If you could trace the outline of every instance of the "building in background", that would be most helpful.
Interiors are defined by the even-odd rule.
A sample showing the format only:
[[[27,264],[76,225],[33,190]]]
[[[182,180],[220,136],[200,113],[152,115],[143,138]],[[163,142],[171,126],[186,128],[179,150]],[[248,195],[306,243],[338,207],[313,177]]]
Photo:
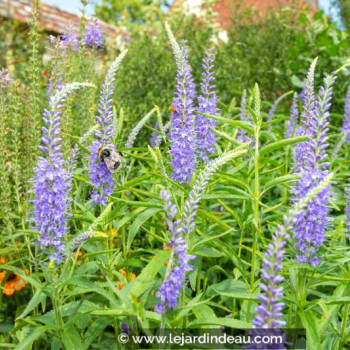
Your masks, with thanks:
[[[17,57],[16,61],[14,51],[19,50],[26,51],[28,50],[26,41],[29,24],[32,18],[33,4],[33,0],[0,0],[0,39],[2,43],[0,51],[1,66],[8,66],[11,71],[13,65],[19,62]],[[56,6],[48,4],[41,0],[38,11],[38,22],[40,30],[47,34],[60,35],[67,33],[67,29],[72,26],[79,31],[80,16],[65,10],[63,10]],[[99,21],[105,40],[112,41],[118,47],[122,46],[130,41],[130,35],[124,27],[117,27],[99,20]],[[25,57],[19,54],[18,57]]]
[[[271,10],[278,11],[285,7],[293,6],[302,9],[308,9],[313,12],[319,8],[318,4],[318,0],[175,0],[172,6],[172,10],[179,6],[183,8],[184,12],[190,14],[201,17],[204,9],[212,5],[212,9],[216,14],[215,21],[223,30],[227,30],[232,25],[232,21],[236,13],[237,9],[241,10],[248,9],[256,10],[258,14],[263,15]]]
[[[75,25],[79,25],[79,16],[70,12],[63,10],[58,7],[41,2],[40,1],[39,12],[39,23],[40,27],[49,33],[56,34],[64,34],[68,26],[72,24]],[[30,23],[33,6],[33,2],[30,0],[0,0],[0,14],[1,18],[14,19],[21,23],[26,24]],[[109,37],[115,37],[118,33],[118,29],[114,26],[101,21],[100,22],[102,31]]]

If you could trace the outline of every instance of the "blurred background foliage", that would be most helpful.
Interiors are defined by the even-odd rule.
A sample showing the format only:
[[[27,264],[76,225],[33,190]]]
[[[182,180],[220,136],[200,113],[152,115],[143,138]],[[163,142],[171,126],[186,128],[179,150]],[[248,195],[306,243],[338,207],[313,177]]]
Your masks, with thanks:
[[[234,18],[231,26],[223,40],[220,35],[220,28],[212,23],[216,15],[209,7],[200,20],[195,16],[185,14],[177,9],[168,12],[170,4],[169,0],[104,0],[95,5],[96,17],[120,27],[126,28],[131,36],[130,52],[119,74],[115,97],[116,104],[124,108],[127,120],[139,120],[142,112],[156,104],[166,112],[171,104],[176,72],[171,52],[163,27],[164,18],[168,19],[177,37],[187,39],[190,49],[190,58],[196,80],[199,81],[200,67],[204,49],[214,45],[216,52],[217,91],[222,103],[236,105],[243,89],[249,89],[257,82],[262,90],[263,98],[271,102],[287,91],[294,90],[300,92],[307,69],[314,58],[318,55],[319,59],[316,81],[319,86],[322,74],[334,70],[342,65],[349,56],[350,43],[348,31],[334,23],[320,11],[312,14],[293,7],[285,8],[279,12],[270,12],[263,16],[259,16],[253,11],[241,11]],[[28,29],[22,24],[7,20],[0,25],[1,53],[2,66],[7,66],[6,62],[12,62],[10,70],[18,78],[26,77],[25,64],[30,54],[28,47]],[[47,33],[39,32],[39,53],[42,58],[40,82],[44,94],[48,81],[46,71],[50,71],[46,49],[47,45]],[[102,61],[109,61],[121,51],[117,44],[106,45],[106,49],[98,54]],[[338,84],[335,94],[335,105],[343,104],[347,83],[343,78]],[[338,0],[335,4],[343,16],[343,24],[348,27],[346,11],[349,11],[347,1]],[[97,82],[105,73],[102,68],[97,70]],[[98,64],[103,67],[108,65]]]

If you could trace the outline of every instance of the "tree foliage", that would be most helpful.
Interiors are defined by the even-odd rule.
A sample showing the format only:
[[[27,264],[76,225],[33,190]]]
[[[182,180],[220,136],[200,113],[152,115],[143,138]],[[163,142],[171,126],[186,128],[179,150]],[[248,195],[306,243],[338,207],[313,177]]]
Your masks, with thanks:
[[[342,21],[345,27],[349,30],[350,30],[350,1],[348,0],[334,0],[333,3],[338,10]]]
[[[145,22],[148,18],[152,17],[157,16],[157,12],[161,9],[161,6],[169,6],[168,1],[166,0],[102,0],[101,4],[96,4],[95,7],[96,15],[107,22],[113,23],[114,22],[129,21],[139,23]]]

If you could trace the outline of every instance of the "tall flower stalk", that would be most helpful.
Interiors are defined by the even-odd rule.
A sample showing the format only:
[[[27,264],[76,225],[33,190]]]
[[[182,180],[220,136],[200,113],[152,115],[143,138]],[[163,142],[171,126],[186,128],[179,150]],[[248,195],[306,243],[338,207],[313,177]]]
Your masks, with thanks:
[[[93,86],[91,84],[83,83],[72,83],[64,86],[61,90],[57,90],[55,94],[49,98],[49,108],[44,110],[41,144],[40,149],[45,155],[38,157],[38,161],[35,171],[33,190],[35,197],[33,201],[34,206],[33,219],[36,228],[39,232],[39,245],[48,255],[50,260],[57,262],[63,259],[64,244],[63,237],[67,234],[68,209],[70,202],[69,198],[70,186],[69,172],[65,169],[61,146],[62,140],[60,137],[61,109],[69,94],[75,92],[83,87]]]
[[[186,272],[191,270],[189,262],[193,257],[188,254],[188,248],[186,242],[189,236],[194,230],[194,220],[198,209],[198,205],[201,199],[206,186],[211,178],[219,168],[232,159],[246,153],[244,146],[223,154],[219,157],[209,163],[200,174],[193,187],[186,202],[180,220],[173,220],[178,213],[175,205],[171,202],[171,198],[167,191],[161,191],[161,197],[165,202],[164,209],[168,216],[167,225],[171,238],[169,244],[171,248],[171,256],[163,283],[156,295],[161,299],[154,310],[159,313],[164,313],[168,307],[171,309],[178,305],[178,300],[185,281],[185,277]]]
[[[80,45],[79,39],[75,32],[76,31],[74,26],[70,25],[66,27],[66,33],[61,35],[60,38],[62,45],[63,49],[67,51],[68,50],[70,50],[74,52],[79,51]]]
[[[287,323],[281,319],[283,315],[282,310],[285,304],[280,300],[283,296],[283,287],[280,285],[284,279],[281,275],[282,265],[284,258],[285,252],[284,248],[289,237],[288,231],[292,230],[297,221],[298,216],[303,212],[316,197],[331,185],[332,174],[329,174],[315,187],[305,194],[305,196],[295,203],[289,214],[284,217],[284,224],[279,226],[272,237],[272,241],[268,246],[268,248],[264,255],[261,277],[262,281],[260,285],[261,292],[258,296],[260,303],[256,310],[257,315],[253,323],[257,328],[275,328],[279,326],[283,326]]]
[[[85,32],[84,38],[85,42],[86,45],[91,46],[96,49],[102,49],[103,46],[102,41],[102,33],[100,25],[97,18],[90,18],[86,27]]]
[[[244,89],[241,97],[240,110],[240,117],[239,115],[240,121],[246,122],[247,120],[248,122],[247,105],[247,93]],[[243,129],[239,129],[237,137],[237,140],[243,143],[249,142],[250,139],[248,135],[247,137],[247,133],[246,130]]]
[[[189,263],[189,262],[193,257],[187,254],[188,247],[187,247],[185,238],[183,236],[183,231],[181,225],[181,220],[174,220],[174,219],[178,212],[176,206],[172,203],[170,195],[166,190],[162,190],[160,195],[164,202],[163,208],[167,215],[167,222],[168,230],[171,236],[169,244],[172,250],[170,262],[172,269],[168,269],[163,283],[156,295],[161,299],[154,310],[159,313],[164,313],[167,307],[171,309],[178,305],[178,301],[185,279],[185,272],[193,270]]]
[[[218,113],[217,102],[218,99],[215,92],[215,85],[212,84],[215,80],[214,73],[214,58],[213,49],[207,50],[203,59],[202,69],[203,67],[202,80],[200,86],[201,90],[201,94],[198,98],[198,112],[212,115],[216,115]],[[214,154],[215,150],[214,144],[216,140],[214,131],[210,129],[210,127],[214,128],[216,124],[215,120],[208,118],[201,114],[197,114],[196,117],[197,145],[197,151],[198,157],[204,160],[208,160],[208,154]]]
[[[344,109],[344,118],[342,128],[342,136],[345,142],[350,142],[350,84],[349,86],[346,95]]]
[[[252,246],[251,269],[250,291],[254,292],[256,264],[258,249],[257,245],[258,241],[258,237],[261,236],[261,225],[260,202],[261,193],[260,192],[260,133],[262,125],[261,104],[260,90],[257,83],[254,88],[254,113],[252,117],[253,121],[253,125],[254,137],[253,141],[254,143],[254,155],[253,160],[254,164],[254,168],[253,207],[253,232],[252,239],[253,241]],[[251,302],[249,299],[247,309],[247,314],[246,318],[248,323],[250,321],[251,313]]]
[[[299,115],[299,111],[298,102],[299,97],[297,93],[294,93],[291,107],[290,112],[290,117],[288,121],[287,121],[285,137],[288,138],[292,137],[294,135],[297,125]]]
[[[302,122],[303,122],[305,134],[309,134],[309,139],[304,142],[304,146],[302,150],[303,154],[296,153],[297,162],[300,166],[297,173],[301,176],[296,186],[292,191],[294,195],[293,201],[297,202],[326,178],[329,174],[329,162],[326,161],[327,156],[328,140],[327,136],[332,95],[333,85],[336,78],[335,74],[331,74],[324,78],[324,86],[321,87],[316,101],[312,110],[304,111]],[[328,205],[330,198],[330,185],[328,185],[308,204],[307,208],[296,217],[294,225],[294,236],[298,253],[296,257],[298,262],[303,263],[308,262],[315,267],[320,261],[316,256],[317,251],[324,241],[326,228],[329,221],[328,214]],[[312,89],[306,89],[305,94],[305,101],[311,101],[314,95]],[[307,120],[305,116],[309,117]]]
[[[303,104],[303,109],[301,115],[301,121],[295,132],[296,136],[300,136],[305,135],[308,133],[310,126],[310,122],[314,115],[315,111],[315,104],[314,81],[314,73],[317,60],[316,58],[312,64],[310,68],[303,88],[302,95],[301,99]],[[305,142],[297,144],[294,149],[296,157],[295,162],[295,172],[299,172],[304,167],[304,163],[306,160],[307,154],[304,152],[305,148]]]
[[[7,148],[7,142],[6,129],[8,126],[8,106],[7,102],[8,96],[8,89],[12,83],[12,77],[8,72],[8,68],[1,68],[0,73],[0,174],[1,178],[0,185],[0,203],[2,210],[2,219],[7,229],[12,229],[11,210],[12,206],[11,199],[11,189],[8,163],[9,159]]]
[[[90,178],[93,189],[92,195],[93,203],[102,205],[106,204],[108,198],[113,192],[114,182],[112,173],[108,169],[105,163],[100,158],[99,151],[103,146],[106,147],[114,148],[113,139],[115,130],[113,122],[112,99],[114,91],[114,84],[119,67],[127,52],[125,49],[116,59],[112,64],[107,73],[101,91],[96,122],[99,127],[95,132],[96,140],[93,141],[90,149],[91,153],[90,164]]]
[[[28,77],[27,91],[28,101],[26,111],[26,124],[24,127],[24,147],[26,150],[28,155],[24,160],[26,164],[25,165],[26,180],[28,181],[33,175],[33,168],[37,159],[38,151],[38,145],[40,141],[40,103],[39,92],[40,94],[39,69],[40,60],[38,55],[39,49],[38,15],[39,0],[33,0],[33,6],[32,17],[30,23],[30,29],[29,33],[30,41],[30,55],[27,75]]]
[[[153,147],[159,147],[162,142],[164,139],[163,135],[155,132],[152,132],[152,134],[150,140],[150,146]],[[171,126],[171,121],[169,120],[163,127],[164,134],[168,132]],[[154,128],[157,130],[159,130],[159,125],[157,121]]]
[[[190,181],[195,170],[195,153],[196,147],[194,121],[194,109],[195,88],[192,74],[192,70],[188,62],[188,49],[184,44],[180,47],[175,38],[167,22],[166,21],[165,26],[173,51],[177,67],[177,80],[176,89],[173,102],[174,112],[172,116],[172,127],[170,140],[171,142],[171,152],[173,172],[172,178],[180,183]]]
[[[141,130],[142,128],[156,111],[156,108],[153,108],[152,110],[143,117],[133,129],[130,133],[128,137],[127,141],[125,145],[126,148],[132,148],[135,142],[137,136]]]
[[[282,95],[275,100],[270,109],[268,112],[267,121],[270,122],[272,121],[276,111],[278,107],[284,98],[291,94],[293,92],[291,91]],[[269,127],[270,129],[272,126],[272,124],[270,124]]]
[[[346,222],[347,232],[347,236],[350,240],[350,186],[348,185],[346,189],[346,193],[345,197],[346,201]]]

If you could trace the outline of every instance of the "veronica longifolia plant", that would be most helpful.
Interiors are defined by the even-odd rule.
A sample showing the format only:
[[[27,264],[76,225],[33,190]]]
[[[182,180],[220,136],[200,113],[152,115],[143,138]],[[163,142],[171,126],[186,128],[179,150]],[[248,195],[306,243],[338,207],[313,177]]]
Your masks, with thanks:
[[[189,182],[195,170],[195,150],[196,148],[194,122],[194,106],[195,88],[192,74],[192,70],[188,62],[188,51],[186,45],[179,46],[168,24],[169,23],[165,23],[166,28],[173,51],[177,67],[177,79],[176,90],[174,95],[173,106],[176,109],[172,116],[172,127],[170,140],[171,142],[171,151],[173,171],[172,178],[180,183]]]
[[[85,44],[89,46],[91,46],[97,49],[102,49],[103,46],[102,41],[102,32],[98,19],[94,18],[90,18],[89,20],[84,34],[85,38]]]
[[[215,80],[214,73],[214,56],[213,51],[210,49],[206,51],[202,66],[203,70],[202,77],[202,81],[200,85],[201,90],[201,94],[198,98],[198,112],[211,115],[215,115],[218,113],[217,102],[218,99],[215,92],[215,85],[213,85]],[[201,114],[197,114],[196,119],[197,143],[197,149],[198,157],[207,160],[208,158],[208,154],[212,154],[216,151],[214,147],[216,140],[214,131],[209,128],[215,128],[215,120],[208,118]]]
[[[68,210],[70,204],[71,174],[65,167],[61,147],[62,140],[60,137],[61,111],[62,105],[65,101],[68,95],[78,90],[83,87],[92,87],[93,85],[85,83],[72,83],[64,86],[49,98],[49,109],[45,109],[43,115],[43,122],[41,144],[40,149],[44,152],[44,156],[39,156],[35,172],[33,191],[35,197],[33,201],[34,206],[33,219],[36,228],[39,232],[39,246],[49,255],[49,259],[57,262],[63,259],[64,244],[63,239],[67,232]]]
[[[108,169],[105,163],[100,159],[99,150],[103,147],[116,148],[112,142],[115,130],[113,123],[112,98],[114,90],[114,83],[118,69],[128,50],[124,50],[112,64],[105,78],[101,91],[98,109],[98,114],[96,117],[96,122],[99,127],[95,132],[96,140],[93,141],[90,149],[91,153],[90,164],[90,178],[93,189],[92,195],[93,203],[102,205],[106,204],[108,198],[113,192],[114,182],[112,173]]]
[[[169,244],[171,248],[171,256],[165,278],[157,294],[160,300],[155,309],[157,313],[164,313],[167,307],[171,309],[178,305],[178,300],[185,281],[185,272],[192,270],[188,261],[194,257],[187,254],[188,248],[186,244],[186,238],[194,231],[194,221],[197,211],[199,202],[207,184],[210,179],[220,167],[237,156],[244,154],[246,150],[242,148],[237,149],[223,154],[219,157],[208,164],[203,170],[196,181],[185,204],[184,210],[180,220],[173,220],[177,214],[177,210],[171,201],[170,196],[167,191],[161,191],[161,197],[165,202],[164,209],[168,216],[167,224],[171,237]]]
[[[336,77],[333,73],[324,79],[324,85],[320,89],[317,100],[314,100],[313,85],[310,78],[313,74],[314,66],[312,66],[308,78],[308,84],[309,88],[305,88],[304,106],[304,112],[302,116],[303,129],[301,134],[309,134],[309,139],[303,143],[303,148],[297,147],[296,156],[297,172],[300,176],[300,180],[297,181],[297,185],[292,191],[294,194],[293,202],[297,202],[329,175],[329,164],[326,160],[327,156],[326,150],[328,146],[328,138],[327,136],[333,86]],[[297,261],[301,263],[308,262],[315,266],[319,263],[319,259],[315,255],[325,239],[325,230],[328,223],[328,205],[330,197],[330,185],[324,188],[308,205],[306,209],[297,216],[294,225],[294,237],[296,241],[297,255]]]
[[[349,85],[347,92],[345,100],[344,111],[344,118],[342,128],[342,135],[344,139],[345,142],[350,142],[350,87]]]
[[[260,303],[256,310],[257,315],[253,323],[257,328],[274,328],[287,324],[281,319],[284,303],[280,300],[283,296],[283,288],[280,284],[284,279],[280,274],[285,253],[284,248],[289,237],[288,231],[292,229],[298,221],[299,215],[321,193],[330,186],[332,175],[329,174],[315,187],[310,190],[305,196],[295,203],[288,216],[284,216],[284,224],[279,226],[272,237],[272,241],[268,246],[268,248],[264,255],[261,277],[262,281],[260,285],[261,292],[258,296]]]
[[[299,115],[298,100],[299,98],[297,93],[294,93],[291,107],[290,112],[290,117],[288,121],[287,121],[285,138],[289,138],[293,136],[296,129]]]

